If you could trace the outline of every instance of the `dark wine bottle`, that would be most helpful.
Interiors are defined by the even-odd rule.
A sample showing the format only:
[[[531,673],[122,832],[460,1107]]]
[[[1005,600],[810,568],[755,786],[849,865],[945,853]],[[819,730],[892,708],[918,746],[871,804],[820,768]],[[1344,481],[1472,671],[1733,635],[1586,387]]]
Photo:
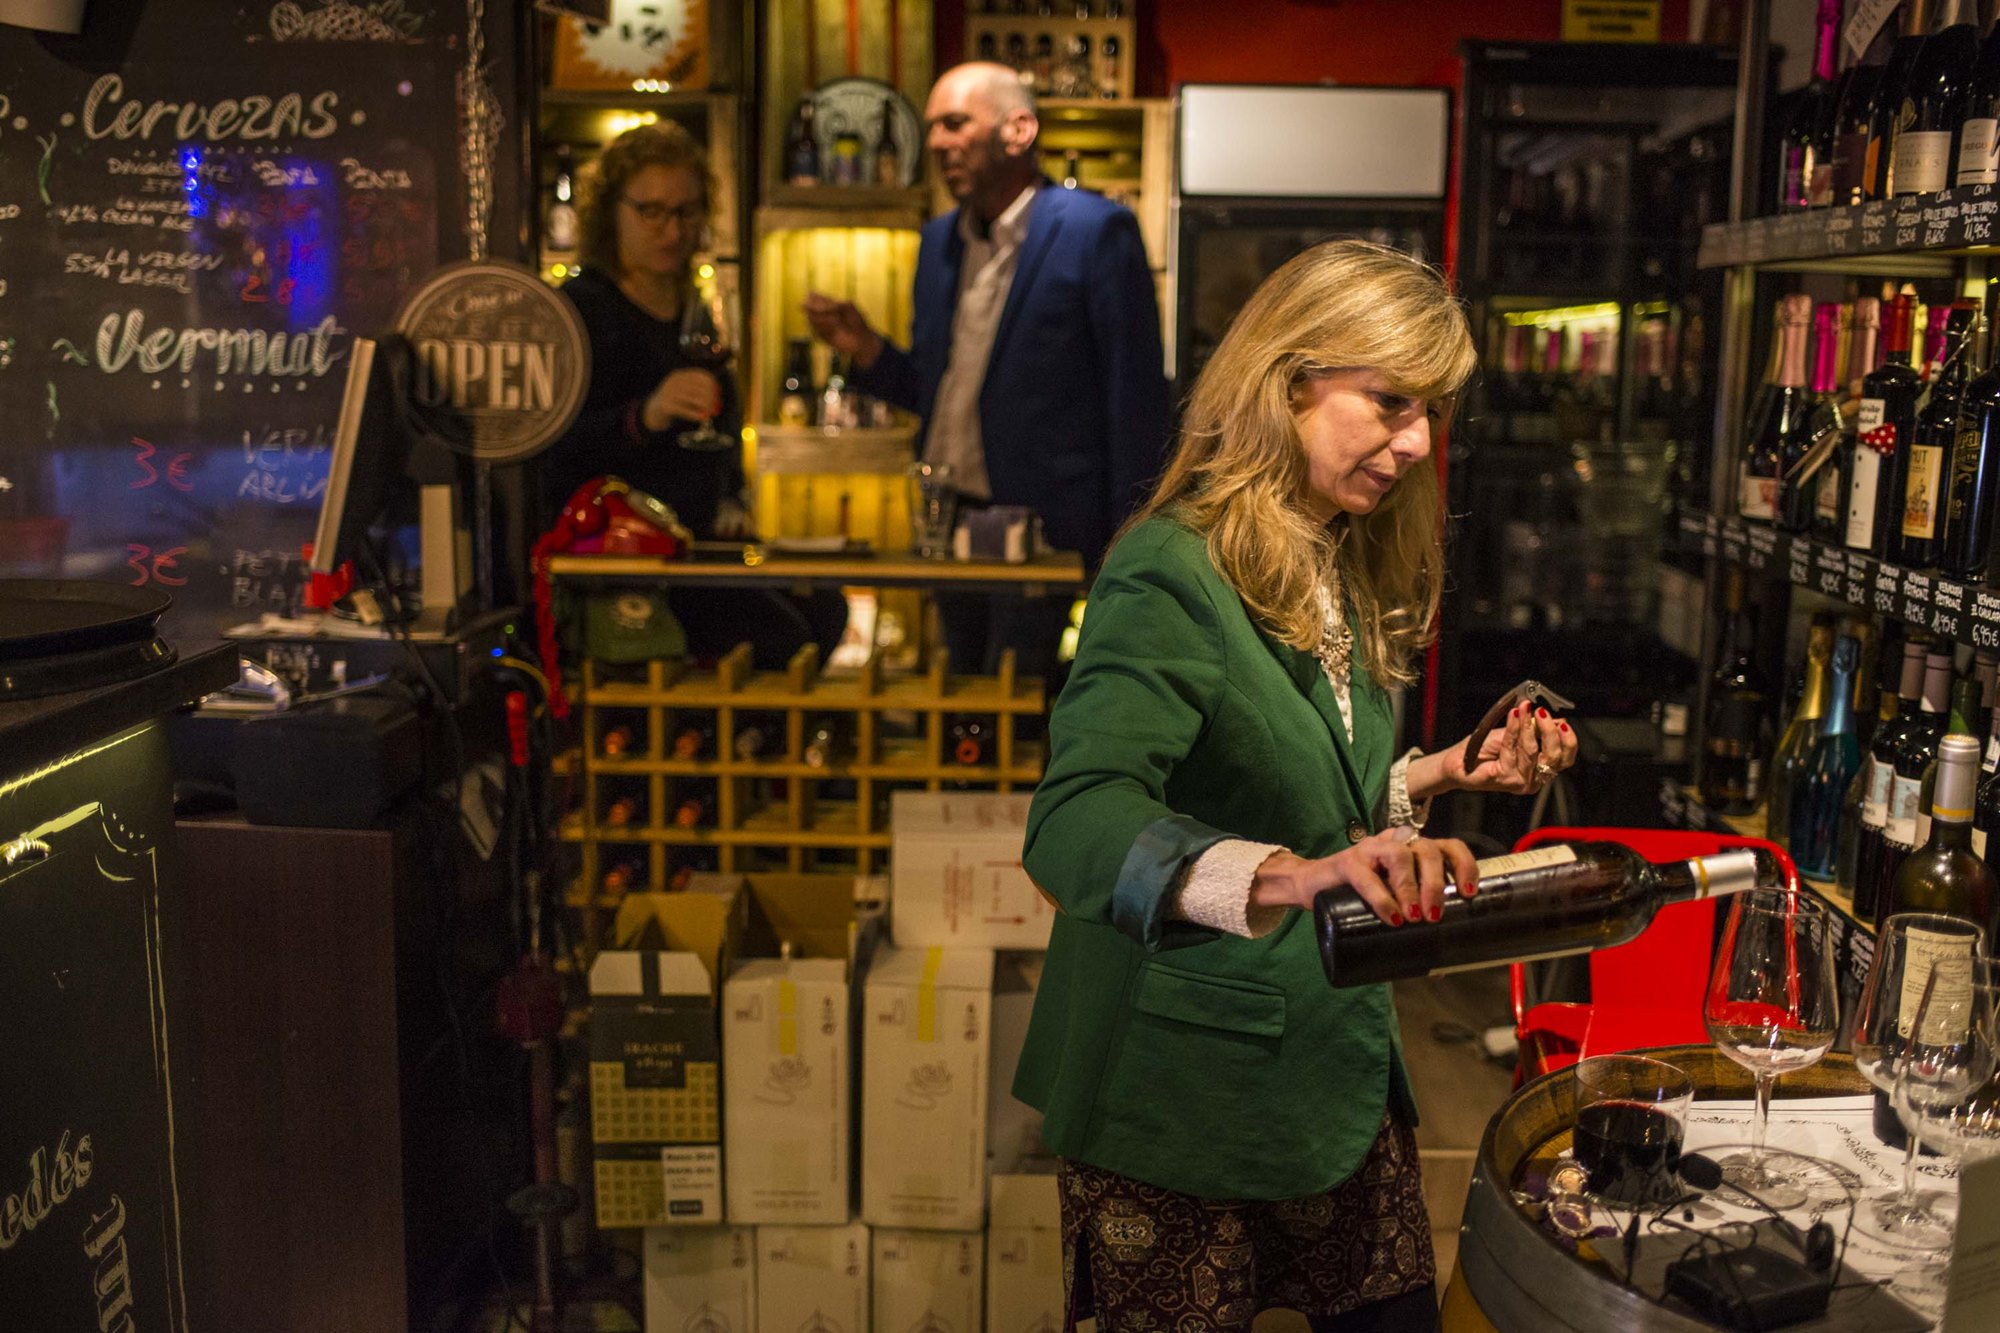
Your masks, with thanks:
[[[1900,524],[1890,537],[1888,559],[1911,569],[1928,569],[1938,565],[1944,532],[1945,473],[1957,443],[1960,409],[1977,306],[1968,300],[1954,303],[1948,313],[1941,359],[1932,377],[1910,446],[1902,452],[1903,500]]]
[[[1440,919],[1391,927],[1352,888],[1327,889],[1314,898],[1314,917],[1323,969],[1331,986],[1352,987],[1512,961],[1582,953],[1622,943],[1641,933],[1661,907],[1676,902],[1778,885],[1782,877],[1775,857],[1766,849],[1738,851],[1661,863],[1650,863],[1626,846],[1605,841],[1553,845],[1480,861],[1477,893],[1466,899],[1447,883]]]
[[[994,724],[992,718],[975,715],[965,715],[954,720],[949,727],[947,757],[950,762],[966,766],[984,766],[994,762],[993,749]]]
[[[1905,734],[1916,722],[1925,674],[1927,644],[1913,637],[1904,643],[1897,708],[1892,719],[1879,726],[1870,747],[1867,790],[1852,893],[1856,917],[1869,923],[1877,919],[1889,808],[1893,792],[1895,764]]]
[[[698,721],[684,725],[676,735],[672,750],[672,757],[677,760],[688,761],[699,759],[707,755],[714,749],[715,731],[712,722]]]
[[[1955,139],[1978,58],[1979,44],[1973,0],[1934,0],[1933,25],[1904,86],[1904,101],[1894,146],[1893,192],[1898,195],[1927,194],[1944,190],[1952,184],[1955,164]]]
[[[1964,186],[2000,183],[2000,37],[1990,30],[1982,40],[1964,102],[1954,184]]]
[[[1844,803],[1835,874],[1835,885],[1852,899],[1856,895],[1864,864],[1864,835],[1869,834],[1869,801],[1877,766],[1873,751],[1875,740],[1890,729],[1898,712],[1899,665],[1904,662],[1903,649],[1885,642],[1879,702],[1873,734],[1861,751],[1859,766]],[[1882,824],[1886,819],[1886,781],[1866,852],[1867,859],[1878,855]],[[1909,687],[1913,692],[1921,688],[1922,657],[1918,654],[1909,673]]]
[[[603,733],[600,740],[601,753],[606,759],[621,759],[627,757],[635,742],[633,729],[629,725],[619,724],[610,728]]]
[[[1943,546],[1939,567],[1950,577],[1969,582],[1988,582],[1991,575],[1992,532],[2000,507],[2000,361],[1966,383],[1958,413],[1958,431],[1951,457]],[[1969,353],[1977,336],[1966,344]]]
[[[1905,473],[1902,460],[1915,431],[1917,402],[1923,383],[1909,364],[1914,300],[1905,293],[1893,296],[1883,319],[1882,344],[1884,363],[1864,379],[1853,453],[1846,546],[1886,557],[1889,535],[1901,519],[1901,494]]]
[[[1895,757],[1875,895],[1876,918],[1885,919],[1899,909],[1894,896],[1896,882],[1903,860],[1919,846],[1919,818],[1922,811],[1922,777],[1935,754],[1946,725],[1953,661],[1948,651],[1927,653],[1924,686],[1918,709],[1907,719]]]
[[[1767,712],[1768,691],[1756,661],[1753,624],[1744,604],[1743,572],[1732,566],[1726,586],[1726,626],[1722,649],[1711,681],[1700,788],[1701,800],[1713,811],[1724,814],[1749,814],[1762,801],[1765,790],[1765,761],[1769,748]]]
[[[1840,635],[1832,653],[1830,689],[1825,719],[1807,755],[1793,789],[1790,850],[1799,872],[1823,880],[1835,873],[1843,801],[1860,765],[1860,748],[1853,723],[1852,705],[1853,681],[1860,663],[1860,645],[1854,637]]]
[[[1989,841],[1995,832],[2000,830],[2000,706],[1992,711],[1989,734],[1982,761],[1982,772],[1977,789],[1973,824],[1972,845],[1975,853],[1985,860]]]
[[[1821,719],[1829,712],[1829,678],[1834,645],[1833,615],[1824,612],[1814,615],[1809,631],[1800,700],[1772,753],[1767,805],[1767,837],[1786,846],[1793,829],[1797,780],[1802,774],[1809,753],[1819,735]]]
[[[677,791],[678,801],[674,816],[674,823],[681,828],[694,828],[712,823],[716,807],[716,788],[713,780],[682,781]]]
[[[1942,739],[1958,735],[1977,741],[1979,735],[1974,721],[1978,715],[1979,683],[1974,676],[1954,678],[1951,688],[1951,700]],[[1932,804],[1940,761],[1940,751],[1934,749],[1921,777],[1919,789],[1919,811],[1916,843],[1920,848],[1929,840]]]
[[[815,103],[811,94],[800,98],[788,131],[786,143],[786,178],[792,186],[817,186],[823,182],[823,169],[815,122]]]
[[[1831,197],[1832,131],[1837,95],[1835,64],[1841,0],[1818,0],[1813,74],[1807,85],[1794,94],[1779,127],[1780,151],[1778,207],[1786,212],[1822,205]]]
[[[1847,447],[1846,420],[1843,414],[1844,390],[1840,380],[1839,354],[1842,344],[1843,307],[1836,303],[1822,303],[1814,310],[1814,338],[1812,350],[1811,403],[1803,429],[1804,438],[1799,461],[1787,479],[1787,492],[1796,492],[1805,511],[1806,527],[1816,538],[1838,544],[1844,535]],[[1793,505],[1781,503],[1781,514],[1788,514]]]
[[[1806,339],[1811,317],[1811,299],[1803,294],[1791,294],[1780,298],[1777,317],[1778,363],[1771,391],[1751,434],[1747,434],[1740,488],[1739,513],[1746,519],[1773,521],[1779,519],[1784,478],[1801,456],[1811,401],[1806,385]],[[1810,520],[1809,501],[1795,496],[1786,519],[1797,519],[1801,532]]]
[[[1886,63],[1895,39],[1894,24],[1884,23],[1866,49],[1859,63],[1850,70],[1842,88],[1835,112],[1834,157],[1832,168],[1832,204],[1839,207],[1861,204],[1868,198],[1868,149],[1870,126]]]
[[[852,748],[846,723],[839,715],[828,715],[817,719],[808,725],[802,755],[804,762],[810,767],[824,769],[845,763],[850,756]]]
[[[1907,91],[1929,29],[1930,0],[1901,0],[1901,26],[1891,47],[1872,108],[1866,159],[1867,199],[1886,199],[1895,194],[1893,143],[1902,126],[1907,103]]]
[[[1905,859],[1898,872],[1895,887],[1896,910],[1932,912],[1965,918],[1985,925],[1991,915],[1995,899],[1995,875],[1973,848],[1973,819],[1979,752],[1978,742],[1968,735],[1945,736],[1939,744],[1937,780],[1932,804],[1929,839]]]
[[[780,390],[778,413],[779,425],[802,427],[811,425],[817,393],[813,381],[811,362],[811,339],[790,339]]]

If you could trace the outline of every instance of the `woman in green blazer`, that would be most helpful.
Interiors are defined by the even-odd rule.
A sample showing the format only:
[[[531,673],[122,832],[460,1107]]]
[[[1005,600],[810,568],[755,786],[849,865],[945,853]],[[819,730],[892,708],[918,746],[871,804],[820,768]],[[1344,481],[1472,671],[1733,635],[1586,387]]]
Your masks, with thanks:
[[[1063,1159],[1061,1184],[1071,1323],[1095,1313],[1101,1329],[1246,1329],[1261,1308],[1294,1307],[1324,1330],[1433,1328],[1434,1266],[1412,1135],[1415,1117],[1387,986],[1333,990],[1321,974],[1308,907],[1318,890],[1347,885],[1393,925],[1437,915],[1447,869],[1465,893],[1476,892],[1476,865],[1462,842],[1421,838],[1419,805],[1448,788],[1532,793],[1576,753],[1567,723],[1521,706],[1465,771],[1460,748],[1396,756],[1386,684],[1405,684],[1435,620],[1443,571],[1432,435],[1477,360],[1462,311],[1437,273],[1396,250],[1347,240],[1310,249],[1267,279],[1239,314],[1194,387],[1175,457],[1150,500],[1116,542],[1093,588],[1072,675],[1052,714],[1050,763],[1032,805],[1024,862],[1060,908],[1013,1092],[1045,1113],[1044,1139]]]

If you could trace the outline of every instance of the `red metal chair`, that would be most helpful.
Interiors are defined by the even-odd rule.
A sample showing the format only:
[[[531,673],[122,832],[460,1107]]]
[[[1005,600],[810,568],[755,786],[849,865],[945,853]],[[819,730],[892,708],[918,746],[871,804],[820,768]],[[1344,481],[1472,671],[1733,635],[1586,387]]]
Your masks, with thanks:
[[[1526,1006],[1524,966],[1510,965],[1510,993],[1518,1042],[1516,1083],[1567,1066],[1587,1056],[1654,1046],[1708,1042],[1701,1015],[1711,965],[1715,928],[1713,899],[1666,906],[1639,937],[1622,945],[1594,952],[1589,959],[1591,1000],[1587,1003],[1547,1002]],[[1800,884],[1794,864],[1782,849],[1764,839],[1676,830],[1613,828],[1542,828],[1519,840],[1516,851],[1560,841],[1607,841],[1621,844],[1654,861],[1705,855],[1736,848],[1761,847],[1775,853],[1788,887],[1796,892]]]

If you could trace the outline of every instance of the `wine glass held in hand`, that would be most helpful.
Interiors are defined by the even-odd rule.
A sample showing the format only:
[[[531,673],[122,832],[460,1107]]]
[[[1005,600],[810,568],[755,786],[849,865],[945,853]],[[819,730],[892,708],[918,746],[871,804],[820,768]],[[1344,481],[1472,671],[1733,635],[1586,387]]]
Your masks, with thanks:
[[[1909,1050],[1925,988],[1935,972],[1949,990],[1969,990],[1974,961],[1985,949],[1985,933],[1980,926],[1956,916],[1916,912],[1895,914],[1883,922],[1877,934],[1873,963],[1857,1008],[1852,1046],[1856,1067],[1884,1096],[1893,1093],[1905,1054]],[[1901,1185],[1896,1191],[1864,1197],[1855,1224],[1873,1239],[1900,1246],[1929,1250],[1950,1241],[1949,1201],[1932,1192],[1919,1193],[1914,1168],[1919,1139],[1912,1135],[1907,1143]]]
[[[1786,890],[1757,890],[1735,896],[1719,945],[1704,1005],[1704,1024],[1723,1055],[1751,1071],[1757,1087],[1750,1150],[1722,1160],[1725,1181],[1779,1208],[1797,1207],[1808,1197],[1802,1184],[1776,1167],[1765,1149],[1771,1095],[1778,1076],[1815,1064],[1831,1047],[1839,1023],[1831,916],[1818,902]]]
[[[678,342],[682,358],[691,365],[718,375],[730,362],[733,350],[719,296],[691,289],[684,300]],[[684,449],[713,452],[733,447],[738,441],[714,429],[712,412],[698,427],[677,437],[677,443]]]

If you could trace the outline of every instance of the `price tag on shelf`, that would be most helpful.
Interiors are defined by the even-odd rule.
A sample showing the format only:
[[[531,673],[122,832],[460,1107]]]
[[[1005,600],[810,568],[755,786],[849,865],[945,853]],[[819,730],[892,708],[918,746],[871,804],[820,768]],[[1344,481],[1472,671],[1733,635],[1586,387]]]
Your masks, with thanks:
[[[1887,202],[1875,201],[1864,205],[1861,210],[1859,222],[1859,249],[1863,252],[1874,252],[1883,248],[1888,234],[1889,212]]]
[[[1876,571],[1871,602],[1873,608],[1878,614],[1894,616],[1900,614],[1900,584],[1897,571],[1892,567],[1880,564]]]
[[[2000,595],[1976,590],[1972,594],[1968,614],[1969,638],[1974,648],[2000,651]]]
[[[1956,203],[1946,200],[1922,209],[1922,244],[1927,247],[1941,247],[1956,242],[1956,227],[1960,211]]]
[[[1931,582],[1927,576],[1911,571],[1903,571],[1901,588],[1902,608],[1902,618],[1913,624],[1927,627],[1931,622]]]
[[[1751,570],[1763,570],[1773,563],[1773,556],[1780,543],[1780,535],[1775,529],[1761,525],[1750,526],[1747,533],[1748,540],[1745,562]]]
[[[1787,570],[1787,578],[1793,585],[1804,587],[1811,585],[1812,569],[1808,549],[1804,544],[1794,542],[1788,551]]]
[[[1923,212],[1922,206],[1913,202],[1896,207],[1891,217],[1892,245],[1898,249],[1911,249],[1919,246],[1922,232]]]
[[[1845,558],[1845,584],[1844,599],[1855,606],[1864,608],[1869,604],[1868,589],[1872,580],[1873,566],[1869,558],[1857,552],[1847,552]]]
[[[1846,564],[1844,552],[1834,547],[1814,546],[1813,562],[1815,571],[1814,590],[1832,598],[1842,598],[1846,590]]]
[[[1829,209],[1821,237],[1821,244],[1826,254],[1835,255],[1849,253],[1853,248],[1856,236],[1856,216],[1852,208]]]
[[[1961,243],[1968,245],[1992,243],[1994,236],[1995,215],[2000,215],[2000,201],[1993,197],[1993,185],[1969,187],[1969,197],[1962,201],[1960,208],[1960,225]]]

